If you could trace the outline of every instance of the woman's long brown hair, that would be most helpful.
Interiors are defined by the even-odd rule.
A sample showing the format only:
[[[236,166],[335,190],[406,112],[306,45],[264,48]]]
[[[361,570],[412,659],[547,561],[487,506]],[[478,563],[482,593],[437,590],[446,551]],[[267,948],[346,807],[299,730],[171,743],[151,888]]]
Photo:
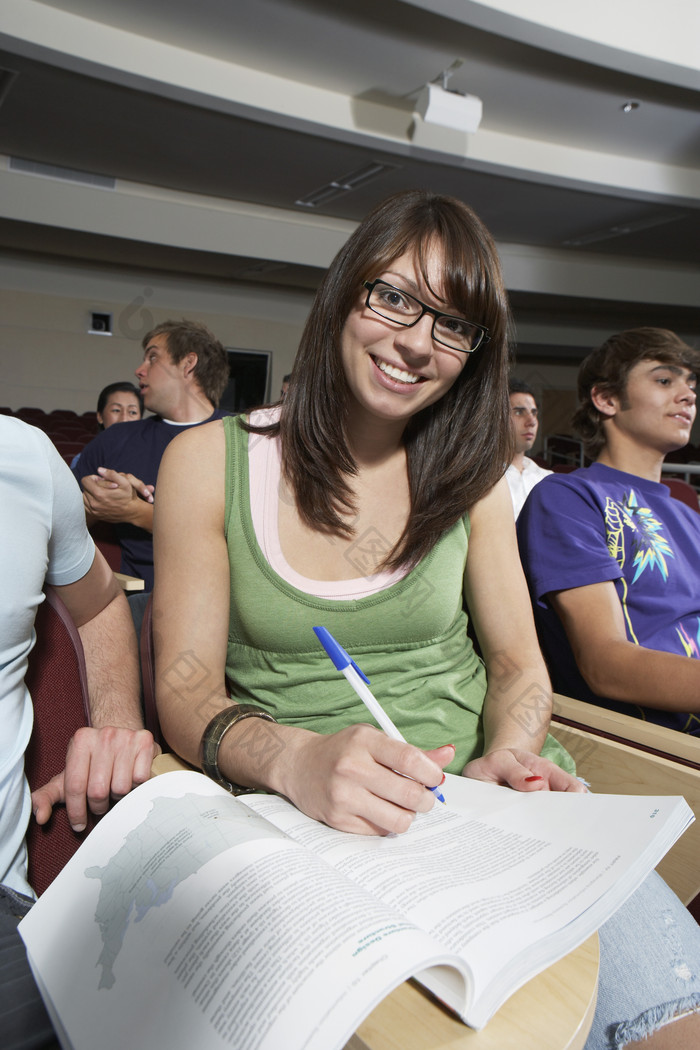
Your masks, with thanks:
[[[508,399],[510,313],[496,249],[489,232],[469,207],[456,199],[420,191],[409,191],[389,197],[367,216],[334,259],[318,291],[305,327],[278,423],[249,430],[281,434],[283,472],[295,495],[299,514],[309,527],[323,533],[352,536],[352,527],[340,516],[354,513],[350,478],[358,472],[347,443],[349,392],[341,361],[341,336],[346,319],[362,293],[362,282],[378,277],[392,261],[408,251],[415,251],[425,281],[429,252],[437,246],[444,260],[440,289],[430,289],[451,311],[488,328],[491,338],[468,357],[464,369],[444,397],[411,418],[403,436],[407,455],[411,508],[405,530],[384,562],[385,569],[418,562],[453,524],[498,481],[511,457],[511,429]]]

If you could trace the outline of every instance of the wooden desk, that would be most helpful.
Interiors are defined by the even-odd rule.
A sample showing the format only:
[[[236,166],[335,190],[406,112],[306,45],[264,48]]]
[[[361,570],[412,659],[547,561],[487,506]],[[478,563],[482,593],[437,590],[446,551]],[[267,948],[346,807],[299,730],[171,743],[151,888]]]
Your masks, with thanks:
[[[553,693],[553,718],[576,728],[611,737],[621,742],[644,749],[671,759],[677,759],[700,770],[700,737],[688,735],[665,727],[559,694]]]
[[[688,905],[700,892],[700,871],[697,864],[700,851],[700,739],[554,694],[554,718],[549,730],[575,759],[578,771],[598,793],[638,795],[682,795],[695,813],[696,820],[673,846],[658,865],[657,870],[683,902]],[[560,716],[580,724],[563,724],[557,721]],[[588,717],[590,729],[581,724]],[[598,733],[615,734],[613,738]],[[627,732],[628,740],[621,739]]]
[[[178,756],[173,753],[168,752],[159,755],[153,760],[151,770],[152,777],[169,772],[182,771],[199,771],[188,764]]]
[[[379,1004],[346,1045],[345,1050],[582,1050],[590,1029],[596,1004],[599,961],[597,933],[569,955],[530,981],[511,997],[480,1033],[468,1028],[433,1000],[417,985],[407,982]]]
[[[131,576],[114,571],[114,576],[124,591],[129,592],[136,592],[143,591],[145,587],[145,583],[143,579]]]
[[[598,938],[596,933],[576,950],[527,983],[505,1003],[484,1029],[479,1032],[470,1029],[435,1001],[417,985],[407,981],[377,1006],[346,1045],[345,1050],[582,1050],[591,1026],[596,1003],[599,962]],[[191,768],[174,754],[164,754],[153,760],[153,775]]]

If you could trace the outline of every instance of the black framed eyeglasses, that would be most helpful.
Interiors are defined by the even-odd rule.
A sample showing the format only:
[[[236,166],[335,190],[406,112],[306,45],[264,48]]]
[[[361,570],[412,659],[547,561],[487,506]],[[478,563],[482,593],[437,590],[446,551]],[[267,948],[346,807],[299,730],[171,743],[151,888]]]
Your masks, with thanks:
[[[459,317],[440,312],[400,288],[394,286],[383,280],[379,279],[372,282],[364,281],[363,286],[369,291],[364,305],[383,318],[406,327],[411,327],[417,324],[426,313],[433,315],[432,337],[435,341],[451,349],[466,353],[472,353],[490,339],[488,328]]]

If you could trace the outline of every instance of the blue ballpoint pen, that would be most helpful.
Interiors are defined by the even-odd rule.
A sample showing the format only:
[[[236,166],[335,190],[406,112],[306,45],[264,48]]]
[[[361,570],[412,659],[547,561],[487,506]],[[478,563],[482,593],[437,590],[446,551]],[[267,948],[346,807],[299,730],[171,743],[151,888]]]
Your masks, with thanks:
[[[326,628],[318,626],[313,629],[324,649],[337,670],[341,671],[357,695],[363,702],[386,735],[397,741],[406,742],[403,736],[380,705],[368,687],[369,680],[356,663],[330,633]],[[439,801],[446,805],[445,799],[437,786],[427,789],[433,792]]]

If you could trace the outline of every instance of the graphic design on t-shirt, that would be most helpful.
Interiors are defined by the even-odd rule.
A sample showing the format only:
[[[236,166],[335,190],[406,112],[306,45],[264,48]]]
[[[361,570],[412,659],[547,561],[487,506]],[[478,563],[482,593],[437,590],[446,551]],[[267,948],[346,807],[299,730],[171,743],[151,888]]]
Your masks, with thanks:
[[[664,580],[668,580],[668,568],[666,562],[666,557],[674,558],[673,551],[665,537],[660,532],[664,524],[655,517],[650,509],[639,505],[635,491],[632,489],[623,496],[621,503],[606,497],[605,518],[608,551],[623,571],[627,557],[624,529],[629,529],[632,534],[631,544],[634,554],[632,566],[635,570],[631,583],[633,584],[647,568],[658,568]]]
[[[696,659],[700,658],[700,616],[696,620],[696,632],[695,639],[691,638],[683,624],[676,627],[676,631],[684,651],[687,656]]]

